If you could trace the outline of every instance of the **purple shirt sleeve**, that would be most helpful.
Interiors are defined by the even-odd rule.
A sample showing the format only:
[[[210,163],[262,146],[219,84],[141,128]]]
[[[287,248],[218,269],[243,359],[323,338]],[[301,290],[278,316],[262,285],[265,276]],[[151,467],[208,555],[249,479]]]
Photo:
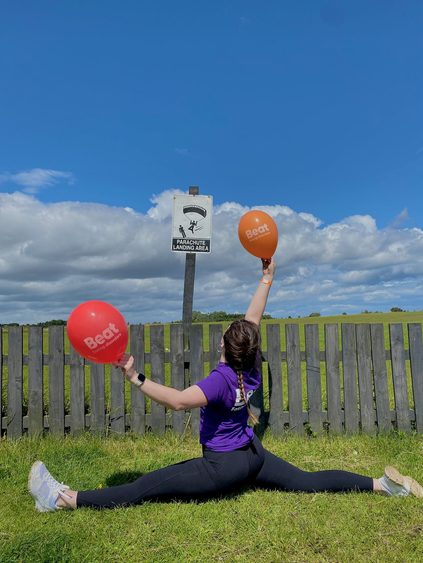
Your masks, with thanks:
[[[204,393],[208,401],[208,404],[215,404],[224,402],[224,398],[228,393],[228,386],[223,376],[217,371],[212,371],[210,375],[196,383]]]

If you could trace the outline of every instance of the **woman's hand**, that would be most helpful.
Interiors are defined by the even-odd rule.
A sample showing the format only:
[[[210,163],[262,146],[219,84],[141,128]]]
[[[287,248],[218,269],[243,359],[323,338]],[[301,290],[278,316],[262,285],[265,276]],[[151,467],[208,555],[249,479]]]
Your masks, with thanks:
[[[134,381],[137,377],[137,373],[134,368],[134,357],[128,354],[124,354],[118,361],[117,363],[113,364],[115,368],[121,368],[121,371],[130,382]]]
[[[269,260],[262,259],[263,275],[264,276],[269,276],[273,277],[274,274],[276,269],[276,264],[273,258]]]

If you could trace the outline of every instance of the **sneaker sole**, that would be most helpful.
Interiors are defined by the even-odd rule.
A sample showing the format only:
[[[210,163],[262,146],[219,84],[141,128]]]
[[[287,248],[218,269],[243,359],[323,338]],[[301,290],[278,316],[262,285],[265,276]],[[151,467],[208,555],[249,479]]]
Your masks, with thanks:
[[[423,487],[414,479],[408,476],[403,476],[395,467],[390,466],[385,468],[385,473],[389,479],[393,481],[397,484],[404,487],[409,488],[411,494],[419,498],[423,498]]]
[[[28,478],[28,490],[35,502],[35,507],[38,512],[47,512],[51,511],[51,509],[43,506],[33,494],[31,490],[31,481],[32,475],[35,470],[42,462],[38,460],[38,461],[34,462],[32,466],[31,467]]]
[[[407,481],[410,488],[410,492],[415,496],[418,498],[423,498],[423,487],[414,479],[410,477],[404,477]]]
[[[32,493],[31,488],[31,480],[34,470],[35,472],[36,467],[40,465],[42,462],[38,460],[39,461],[34,462],[32,466],[31,467],[28,477],[27,486],[29,492],[33,497]]]

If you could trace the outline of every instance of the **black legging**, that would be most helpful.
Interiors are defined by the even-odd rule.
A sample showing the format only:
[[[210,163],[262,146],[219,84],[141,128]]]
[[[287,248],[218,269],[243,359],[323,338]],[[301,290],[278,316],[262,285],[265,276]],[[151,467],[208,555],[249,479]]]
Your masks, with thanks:
[[[215,452],[207,449],[203,449],[203,457],[184,461],[146,474],[131,483],[112,487],[78,492],[77,499],[77,507],[111,508],[117,506],[132,505],[151,500],[174,500],[203,499],[248,486],[289,491],[315,492],[324,491],[330,492],[369,491],[373,490],[372,478],[345,471],[331,470],[312,472],[303,471],[264,449],[258,438],[254,437],[253,443],[232,452]]]

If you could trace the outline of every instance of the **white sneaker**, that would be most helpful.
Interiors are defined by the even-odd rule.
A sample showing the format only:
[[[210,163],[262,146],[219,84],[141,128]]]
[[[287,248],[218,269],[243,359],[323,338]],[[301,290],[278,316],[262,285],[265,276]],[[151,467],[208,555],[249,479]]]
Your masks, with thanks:
[[[423,499],[423,487],[414,479],[408,476],[403,476],[395,467],[390,466],[385,468],[385,474],[380,480],[381,483],[386,492],[391,496],[407,496],[410,494]]]
[[[28,479],[28,488],[30,493],[34,499],[36,508],[39,512],[43,512],[54,511],[58,509],[56,502],[60,492],[70,488],[68,486],[55,480],[49,472],[43,462],[39,461],[36,461],[31,468]]]

